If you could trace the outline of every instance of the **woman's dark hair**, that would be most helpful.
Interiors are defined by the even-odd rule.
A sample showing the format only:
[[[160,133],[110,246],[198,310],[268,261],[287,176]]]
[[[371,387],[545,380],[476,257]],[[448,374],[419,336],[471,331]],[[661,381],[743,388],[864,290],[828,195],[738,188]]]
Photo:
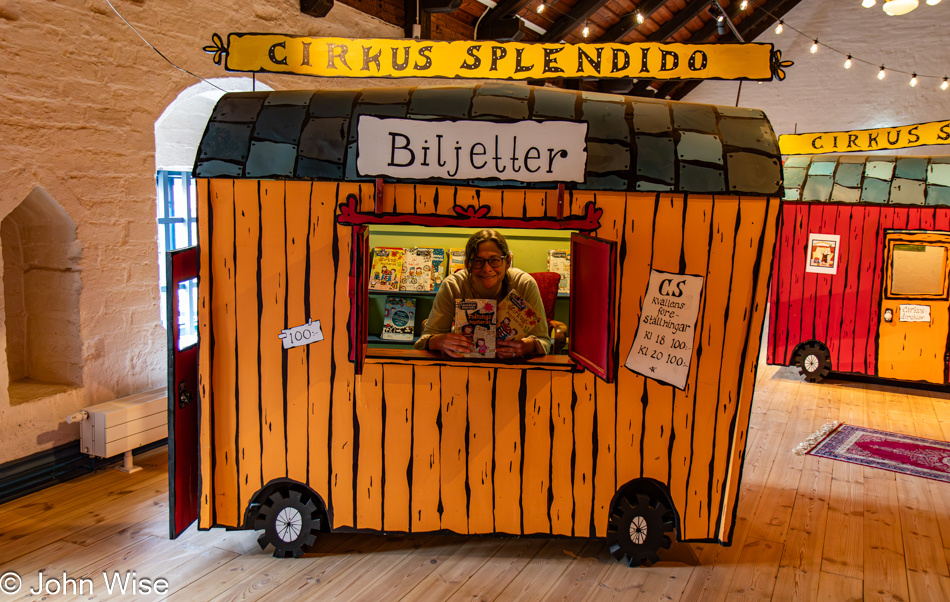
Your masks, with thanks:
[[[471,271],[470,262],[477,256],[479,245],[484,242],[493,242],[498,246],[502,253],[506,258],[510,257],[510,252],[508,244],[504,236],[499,232],[493,229],[483,229],[471,235],[465,247],[465,259],[464,264],[466,269]]]

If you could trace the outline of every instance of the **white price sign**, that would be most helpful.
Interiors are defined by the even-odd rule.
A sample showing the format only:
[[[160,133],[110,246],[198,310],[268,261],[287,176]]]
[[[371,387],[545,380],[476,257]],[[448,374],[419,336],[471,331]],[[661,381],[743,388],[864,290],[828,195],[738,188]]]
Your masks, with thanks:
[[[652,270],[641,313],[640,321],[633,345],[630,350],[625,363],[627,368],[642,375],[674,386],[682,390],[685,388],[693,353],[695,329],[701,298],[704,278],[699,276],[669,273]]]

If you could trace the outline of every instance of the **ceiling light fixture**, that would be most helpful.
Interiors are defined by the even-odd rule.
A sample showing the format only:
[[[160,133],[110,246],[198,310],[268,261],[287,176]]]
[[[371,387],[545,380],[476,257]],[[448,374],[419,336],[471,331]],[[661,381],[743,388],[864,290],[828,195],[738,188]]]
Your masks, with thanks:
[[[582,35],[585,39],[586,38],[588,37],[590,32],[589,27],[587,23],[585,23],[585,25],[582,31]]]
[[[918,83],[917,74],[913,73],[910,81],[909,84],[911,87],[916,87]]]
[[[644,18],[642,14],[638,11],[636,14],[636,19],[638,24],[643,24],[645,19]]]
[[[942,90],[947,90],[950,86],[950,82],[947,77],[944,77],[943,81],[940,86],[941,91]]]
[[[843,65],[845,69],[850,69],[852,66],[852,57],[850,54],[846,56],[848,57],[847,58]]]
[[[885,13],[891,16],[897,16],[906,14],[917,8],[919,4],[919,0],[885,0],[882,7]]]
[[[812,46],[810,48],[809,52],[812,54],[816,54],[818,51],[819,47],[819,43],[817,39],[815,39]]]
[[[779,20],[779,22],[775,28],[775,34],[780,34],[782,33],[784,28],[783,21],[784,20]]]
[[[544,11],[545,7],[545,5],[542,1],[542,3],[540,3],[536,10],[537,13],[540,14]]]
[[[879,80],[883,80],[885,78],[886,74],[885,68],[882,64],[881,67],[877,77]]]

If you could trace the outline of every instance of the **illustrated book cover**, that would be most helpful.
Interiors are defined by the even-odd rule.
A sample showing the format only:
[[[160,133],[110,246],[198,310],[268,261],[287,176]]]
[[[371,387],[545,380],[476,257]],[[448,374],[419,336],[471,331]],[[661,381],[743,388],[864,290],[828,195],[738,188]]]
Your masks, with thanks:
[[[432,248],[409,248],[405,250],[400,283],[400,291],[430,291],[432,280]]]
[[[432,248],[432,272],[430,290],[433,291],[438,291],[443,279],[444,280],[446,263],[445,264],[446,254],[445,249],[439,248]]]
[[[540,321],[540,317],[533,307],[520,295],[515,290],[511,290],[506,297],[499,302],[497,312],[496,340],[502,341],[511,339],[516,340],[526,337]]]
[[[561,276],[558,287],[558,292],[570,292],[570,252],[566,250],[558,250],[552,249],[547,251],[547,271],[559,273]]]
[[[464,248],[450,248],[449,253],[448,274],[450,275],[460,270],[464,269],[465,252]]]
[[[491,299],[462,299],[456,301],[455,326],[455,332],[463,334],[472,340],[474,347],[473,351],[463,357],[480,358],[495,358],[496,318],[496,301]]]
[[[414,332],[416,305],[416,299],[411,297],[401,297],[387,296],[384,308],[383,327],[380,338],[387,340],[406,341],[412,341],[414,337]]]
[[[404,256],[404,248],[377,247],[373,249],[372,268],[369,286],[369,290],[390,291],[395,291],[399,290],[401,274]]]

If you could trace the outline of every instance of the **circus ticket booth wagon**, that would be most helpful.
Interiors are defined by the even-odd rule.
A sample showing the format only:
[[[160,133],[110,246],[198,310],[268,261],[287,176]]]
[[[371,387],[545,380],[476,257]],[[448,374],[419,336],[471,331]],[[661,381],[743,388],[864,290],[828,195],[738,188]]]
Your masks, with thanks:
[[[950,250],[950,157],[843,155],[787,157],[785,167],[786,196],[781,213],[780,232],[774,260],[767,356],[769,364],[798,366],[806,381],[820,381],[833,371],[939,385],[948,383],[948,323],[950,316],[948,257]]]
[[[322,531],[447,532],[462,534],[534,534],[606,538],[615,557],[633,565],[654,561],[673,536],[682,541],[729,542],[733,531],[782,186],[776,138],[760,111],[501,84],[460,87],[228,93],[218,102],[203,137],[194,170],[199,189],[199,337],[195,396],[184,407],[199,406],[196,491],[179,483],[173,498],[178,531],[197,517],[200,528],[258,529],[277,556],[300,556]],[[449,358],[432,351],[369,346],[367,333],[373,231],[409,228],[417,241],[435,231],[463,242],[479,228],[528,231],[537,237],[565,237],[570,254],[568,353],[517,360]]]

